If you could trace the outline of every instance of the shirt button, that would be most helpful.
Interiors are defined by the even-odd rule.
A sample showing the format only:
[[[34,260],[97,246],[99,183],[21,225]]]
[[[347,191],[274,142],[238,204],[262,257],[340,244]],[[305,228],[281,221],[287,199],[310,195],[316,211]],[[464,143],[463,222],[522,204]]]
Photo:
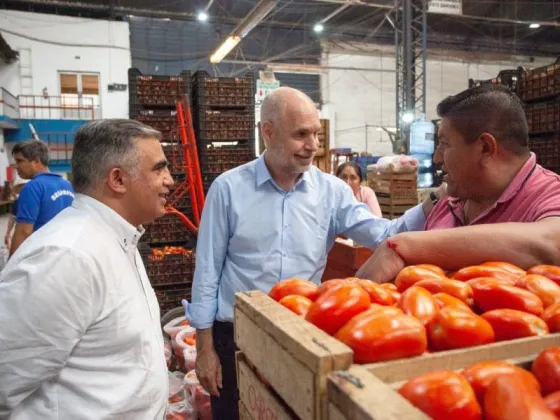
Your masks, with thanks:
[[[288,253],[284,252],[281,254],[285,257],[288,255],[286,254]]]
[[[288,224],[286,224],[285,223],[284,228],[288,228]]]

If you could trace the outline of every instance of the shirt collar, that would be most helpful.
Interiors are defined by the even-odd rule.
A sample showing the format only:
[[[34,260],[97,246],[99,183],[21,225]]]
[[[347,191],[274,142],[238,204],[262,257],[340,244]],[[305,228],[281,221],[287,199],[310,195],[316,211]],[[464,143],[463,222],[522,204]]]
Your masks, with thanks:
[[[257,160],[256,165],[256,184],[257,188],[264,184],[265,182],[269,181],[273,181],[271,174],[266,166],[264,158],[266,151],[261,154]],[[314,186],[313,178],[310,173],[310,170],[306,170],[308,171],[303,172],[302,176],[296,184],[296,186],[302,182],[304,182],[313,189]]]
[[[120,215],[108,206],[93,198],[83,194],[76,194],[72,206],[92,214],[104,224],[108,226],[109,230],[113,233],[121,246],[126,252],[135,251],[141,237],[145,231],[142,227],[136,228],[128,222]]]

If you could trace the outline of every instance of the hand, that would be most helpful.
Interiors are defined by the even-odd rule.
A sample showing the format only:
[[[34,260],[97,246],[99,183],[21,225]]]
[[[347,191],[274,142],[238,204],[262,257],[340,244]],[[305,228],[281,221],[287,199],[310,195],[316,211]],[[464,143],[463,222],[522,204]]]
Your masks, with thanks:
[[[4,241],[6,248],[10,249],[11,236],[12,235],[6,234],[5,237]]]
[[[356,277],[364,279],[368,279],[381,284],[381,283],[392,282],[400,271],[406,266],[405,262],[388,246],[385,240],[381,245],[379,245],[372,255],[360,268],[356,274]]]
[[[221,389],[223,385],[222,382],[222,368],[218,357],[213,347],[207,347],[203,349],[197,349],[197,354],[195,371],[200,384],[210,395],[218,397],[220,396],[218,388]]]

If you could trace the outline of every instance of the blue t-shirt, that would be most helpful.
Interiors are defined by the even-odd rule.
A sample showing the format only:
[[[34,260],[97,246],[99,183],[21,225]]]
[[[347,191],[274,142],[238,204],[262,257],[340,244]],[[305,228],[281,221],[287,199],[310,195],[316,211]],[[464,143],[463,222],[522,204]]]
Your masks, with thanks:
[[[16,221],[19,223],[28,223],[34,225],[34,232],[49,221],[61,211],[72,204],[74,197],[74,192],[71,184],[60,176],[52,173],[45,172],[37,174],[23,188],[19,196],[17,206],[17,214]]]

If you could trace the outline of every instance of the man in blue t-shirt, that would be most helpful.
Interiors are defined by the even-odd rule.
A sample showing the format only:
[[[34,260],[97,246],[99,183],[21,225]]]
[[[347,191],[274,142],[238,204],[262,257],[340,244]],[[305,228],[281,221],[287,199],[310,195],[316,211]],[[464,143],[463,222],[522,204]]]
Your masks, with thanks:
[[[21,178],[30,180],[21,191],[18,200],[15,232],[10,250],[10,257],[27,237],[44,225],[65,208],[71,205],[74,197],[74,192],[71,184],[60,176],[49,172],[48,166],[49,160],[49,151],[46,144],[37,140],[30,140],[16,144],[11,151],[15,161],[15,168]]]

